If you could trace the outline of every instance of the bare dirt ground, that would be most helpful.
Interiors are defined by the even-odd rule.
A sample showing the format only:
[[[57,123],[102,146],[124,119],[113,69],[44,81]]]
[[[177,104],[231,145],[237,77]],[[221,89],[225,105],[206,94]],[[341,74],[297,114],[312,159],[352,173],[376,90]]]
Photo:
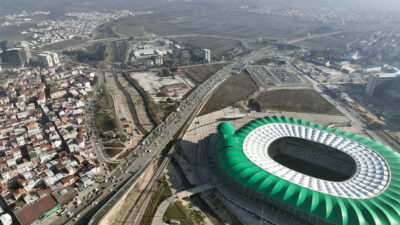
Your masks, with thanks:
[[[117,119],[119,125],[125,133],[132,136],[131,140],[127,140],[127,144],[128,148],[133,147],[140,141],[143,136],[141,133],[136,131],[137,129],[134,123],[132,116],[128,107],[127,100],[121,91],[117,86],[113,77],[112,73],[106,73],[106,84],[108,89],[113,97]]]
[[[240,74],[234,75],[226,80],[215,92],[208,101],[205,105],[199,115],[204,115],[224,108],[228,106],[231,106],[240,101],[246,99],[253,93],[258,90],[258,86],[250,77],[246,72],[241,72]]]
[[[136,111],[139,118],[139,123],[148,131],[150,131],[153,127],[153,125],[147,115],[144,104],[141,98],[139,93],[132,87],[126,79],[121,76],[118,76],[118,79],[121,84],[125,90],[129,93],[133,101],[134,106]]]
[[[316,92],[311,89],[282,89],[280,90],[269,90],[261,92],[256,98],[256,100],[260,105],[262,110],[264,111],[268,109],[277,110],[296,112],[315,113],[333,115],[342,115],[339,111]]]
[[[216,64],[202,65],[187,67],[182,69],[183,72],[192,80],[197,84],[203,83],[203,82],[216,72],[228,64],[222,63],[220,64]]]
[[[174,38],[175,41],[181,42],[186,45],[192,46],[201,49],[210,49],[212,54],[211,55],[212,60],[217,60],[221,59],[221,57],[226,55],[229,51],[235,48],[240,48],[241,46],[240,41],[222,39],[203,37],[185,37],[183,38]]]

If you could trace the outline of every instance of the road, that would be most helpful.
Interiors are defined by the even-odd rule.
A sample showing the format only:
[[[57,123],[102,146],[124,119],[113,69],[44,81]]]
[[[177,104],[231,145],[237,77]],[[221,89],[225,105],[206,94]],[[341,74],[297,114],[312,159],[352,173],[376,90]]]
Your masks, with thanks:
[[[129,160],[130,163],[132,163],[128,171],[135,171],[146,167],[166,146],[173,137],[184,124],[190,124],[197,114],[201,107],[211,95],[218,85],[222,83],[231,73],[232,65],[228,65],[227,68],[222,69],[195,90],[180,106],[178,111],[171,114],[166,121],[165,121],[152,131],[139,145],[135,150],[137,150],[137,154],[142,155],[133,161]],[[95,214],[89,224],[98,224],[106,213],[112,208],[114,204],[125,192],[134,181],[134,179],[131,179],[122,190],[117,192],[113,197],[110,197],[110,201],[106,204]],[[133,218],[132,221],[140,222],[140,218]],[[142,202],[144,204],[148,196],[144,196]],[[151,181],[148,187],[152,186]],[[185,130],[181,130],[183,135]],[[157,178],[157,173],[154,177],[152,178]],[[168,162],[163,164],[163,165],[167,165]],[[147,151],[151,149],[151,153]],[[123,176],[125,174],[118,174]]]
[[[182,103],[178,112],[174,112],[169,115],[168,119],[156,127],[135,149],[127,158],[120,163],[118,167],[111,172],[108,176],[109,178],[103,183],[99,185],[100,193],[95,200],[91,201],[98,202],[83,209],[83,207],[78,207],[75,211],[75,216],[66,224],[87,224],[93,215],[97,212],[108,211],[118,199],[118,197],[128,189],[130,184],[135,180],[143,170],[165,147],[177,132],[189,118],[190,116],[199,104],[200,100],[210,91],[211,87],[227,77],[231,73],[232,65],[228,65],[226,68],[216,73],[215,78],[214,76],[200,86]],[[63,217],[55,223],[58,224],[62,224],[67,219]],[[78,214],[84,215],[78,218],[78,221],[73,221]],[[93,219],[96,220],[97,216]]]
[[[88,202],[95,202],[86,207],[84,206],[79,207],[73,211],[75,215],[65,224],[87,224],[90,220],[90,224],[97,224],[96,222],[100,221],[104,214],[108,212],[124,193],[137,179],[144,170],[159,154],[173,138],[173,137],[183,126],[186,122],[191,123],[190,118],[194,113],[210,95],[214,89],[232,74],[236,74],[244,69],[254,61],[266,57],[268,52],[269,48],[264,48],[241,57],[237,57],[228,65],[217,72],[203,83],[198,86],[181,104],[178,110],[170,114],[165,121],[160,124],[150,132],[146,138],[144,138],[125,160],[121,161],[119,165],[109,174],[107,179],[99,185],[99,194],[93,199],[88,200]],[[66,218],[62,217],[54,224],[62,224],[66,222]]]
[[[205,94],[203,98],[201,98],[199,104],[197,104],[193,112],[189,115],[189,119],[185,122],[182,130],[174,144],[174,145],[170,150],[155,174],[143,192],[138,201],[135,205],[131,213],[126,222],[133,225],[139,225],[143,218],[144,214],[142,209],[146,209],[152,194],[151,190],[155,182],[164,170],[168,164],[171,158],[181,139],[186,132],[192,122],[196,117],[210,97],[211,97],[213,93],[222,82],[227,79],[229,74],[228,74],[208,90]],[[184,104],[184,110],[187,110],[186,106]]]
[[[94,92],[95,94],[88,105],[86,106],[85,115],[85,120],[90,136],[90,141],[92,146],[98,157],[99,161],[102,165],[107,161],[104,156],[102,152],[102,146],[99,145],[98,140],[98,136],[94,121],[94,107],[97,101],[100,99],[102,91],[102,87],[104,82],[104,79],[103,72],[96,70],[96,75],[98,79],[98,83],[96,84]]]
[[[345,105],[341,102],[333,98],[327,94],[320,88],[320,84],[310,77],[300,69],[292,64],[287,60],[283,57],[277,54],[281,59],[285,60],[285,62],[295,70],[302,74],[304,78],[306,78],[312,85],[313,89],[319,93],[323,98],[333,105],[353,123],[360,127],[365,127],[365,124],[369,122],[364,120],[350,107]],[[380,142],[385,144],[389,146],[394,150],[399,151],[397,141],[393,139],[390,135],[383,131],[379,129],[372,131],[368,129],[363,129],[366,133],[372,139]]]
[[[243,57],[237,58],[230,64],[226,66],[217,72],[193,91],[186,100],[183,101],[177,111],[170,114],[167,120],[156,127],[135,149],[131,155],[126,158],[108,177],[114,177],[114,182],[108,179],[100,188],[106,186],[111,188],[105,191],[99,196],[97,202],[102,201],[106,202],[101,208],[97,207],[88,207],[80,214],[86,214],[75,223],[78,224],[85,224],[93,217],[89,224],[97,224],[105,214],[123,194],[130,186],[143,170],[166,146],[177,132],[186,122],[191,123],[190,118],[193,114],[211,94],[214,89],[232,74],[237,73],[245,68],[250,62],[258,59],[264,57],[265,49],[263,49]],[[133,178],[131,174],[136,174]],[[126,185],[121,186],[122,182]]]
[[[311,35],[304,37],[292,40],[287,42],[287,44],[292,44],[302,41],[311,39],[315,38],[328,36],[338,34],[343,33],[343,31],[335,31],[337,32],[332,32],[320,34]]]

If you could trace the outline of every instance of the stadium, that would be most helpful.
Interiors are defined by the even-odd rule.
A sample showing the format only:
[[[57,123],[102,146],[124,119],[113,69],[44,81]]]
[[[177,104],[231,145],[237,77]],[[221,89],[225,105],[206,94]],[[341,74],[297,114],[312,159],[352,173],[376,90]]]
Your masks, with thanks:
[[[226,183],[248,198],[259,200],[285,211],[288,214],[310,224],[367,225],[379,224],[386,225],[400,224],[400,174],[400,156],[390,148],[368,138],[296,119],[283,117],[266,117],[251,121],[236,131],[229,122],[222,122],[217,129],[218,170]]]

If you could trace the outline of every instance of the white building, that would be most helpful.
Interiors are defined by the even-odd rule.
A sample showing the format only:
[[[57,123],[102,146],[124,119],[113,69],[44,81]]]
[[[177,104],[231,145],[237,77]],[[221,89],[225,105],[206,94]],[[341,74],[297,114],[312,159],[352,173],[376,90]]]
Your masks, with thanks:
[[[4,214],[0,216],[0,220],[3,225],[9,225],[13,224],[12,218],[10,214],[6,213],[7,214]]]
[[[52,56],[51,58],[50,54],[44,53],[40,54],[39,53],[38,57],[40,65],[44,67],[52,67],[53,65]]]
[[[371,97],[378,91],[375,89],[379,89],[378,92],[382,92],[387,90],[394,89],[398,90],[400,86],[400,72],[396,73],[376,74],[371,74],[368,79],[367,86],[366,84],[365,94],[369,97]]]
[[[373,95],[374,91],[379,75],[371,74],[368,79],[367,86],[366,84],[365,94],[369,97],[371,97]]]
[[[58,65],[59,64],[59,60],[58,55],[59,54],[51,52],[48,54],[50,54],[53,64],[54,65]]]
[[[202,49],[203,53],[203,60],[206,62],[210,62],[211,60],[211,50],[209,49]]]
[[[163,63],[163,57],[159,55],[157,57],[156,55],[154,59],[155,65],[162,65]]]

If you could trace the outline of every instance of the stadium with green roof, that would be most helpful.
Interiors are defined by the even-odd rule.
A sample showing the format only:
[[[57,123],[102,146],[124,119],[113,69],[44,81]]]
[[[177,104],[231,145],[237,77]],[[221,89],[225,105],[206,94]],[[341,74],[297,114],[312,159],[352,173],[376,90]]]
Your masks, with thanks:
[[[400,156],[390,148],[368,138],[296,119],[283,117],[266,117],[251,121],[236,131],[229,122],[222,122],[217,129],[217,142],[218,168],[224,180],[237,191],[249,198],[260,200],[280,209],[310,224],[367,225],[391,225],[400,224]]]

